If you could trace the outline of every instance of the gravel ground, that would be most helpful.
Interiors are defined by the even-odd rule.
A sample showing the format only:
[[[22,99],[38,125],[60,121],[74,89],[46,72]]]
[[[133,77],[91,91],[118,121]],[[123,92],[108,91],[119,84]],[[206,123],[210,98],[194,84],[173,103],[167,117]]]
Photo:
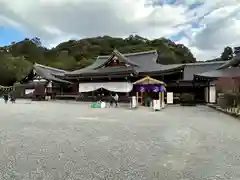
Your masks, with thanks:
[[[125,107],[106,109],[90,109],[88,103],[39,102],[18,101],[14,104],[4,104],[1,100],[0,105],[0,180],[6,180],[106,180],[153,180],[157,179],[164,180],[225,180],[229,179],[240,180],[240,121],[204,106],[190,107],[170,106],[160,112],[152,112],[147,108],[140,108],[136,110],[130,110]]]

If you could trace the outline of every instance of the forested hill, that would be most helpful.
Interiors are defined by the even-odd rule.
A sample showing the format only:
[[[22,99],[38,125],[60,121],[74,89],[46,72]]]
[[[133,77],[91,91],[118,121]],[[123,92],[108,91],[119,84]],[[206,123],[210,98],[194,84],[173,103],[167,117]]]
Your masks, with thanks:
[[[0,85],[4,85],[22,78],[31,67],[34,62],[62,69],[71,70],[82,68],[90,64],[100,55],[108,55],[112,52],[114,48],[118,49],[122,53],[128,53],[152,50],[158,50],[160,55],[158,63],[164,64],[187,63],[196,61],[193,55],[187,47],[181,44],[177,44],[165,38],[162,38],[151,40],[146,39],[136,35],[137,36],[130,36],[124,39],[107,36],[101,37],[89,38],[78,40],[72,40],[61,43],[54,48],[50,49],[42,47],[39,38],[27,39],[16,43],[12,43],[10,46],[0,47]]]

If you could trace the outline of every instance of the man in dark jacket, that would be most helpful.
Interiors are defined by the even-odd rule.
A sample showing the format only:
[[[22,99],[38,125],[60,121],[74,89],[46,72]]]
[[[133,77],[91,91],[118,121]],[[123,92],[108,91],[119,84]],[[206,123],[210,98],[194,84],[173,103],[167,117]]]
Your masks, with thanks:
[[[14,95],[14,93],[11,93],[10,97],[10,101],[13,103],[15,103],[16,99]]]
[[[110,94],[109,97],[109,106],[112,107],[113,105],[114,99],[112,94]]]
[[[4,94],[3,97],[6,104],[8,101],[8,94]]]

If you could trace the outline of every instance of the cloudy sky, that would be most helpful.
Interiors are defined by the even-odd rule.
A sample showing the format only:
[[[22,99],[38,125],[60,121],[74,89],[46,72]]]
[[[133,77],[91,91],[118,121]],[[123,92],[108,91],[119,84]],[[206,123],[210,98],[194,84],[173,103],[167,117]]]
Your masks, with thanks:
[[[106,35],[121,37],[126,37],[131,34],[135,34],[152,39],[162,37],[166,37],[178,43],[182,43],[189,47],[198,60],[205,60],[217,57],[223,50],[224,46],[233,46],[240,45],[240,0],[0,0],[0,45],[5,45],[9,44],[13,41],[18,41],[27,37],[30,38],[35,36],[40,37],[44,45],[48,47],[52,47],[62,41],[87,37]]]

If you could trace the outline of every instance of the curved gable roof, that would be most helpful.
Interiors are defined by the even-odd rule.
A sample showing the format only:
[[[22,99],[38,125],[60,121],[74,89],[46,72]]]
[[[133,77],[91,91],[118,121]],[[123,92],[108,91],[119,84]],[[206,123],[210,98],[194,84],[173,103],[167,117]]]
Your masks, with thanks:
[[[117,50],[115,49],[109,57],[108,55],[107,61],[106,59],[104,63],[100,65],[93,69],[95,69],[100,68],[104,66],[115,56],[116,56],[122,61],[127,64],[134,66],[139,66],[138,64],[132,61],[124,55]]]
[[[38,75],[45,79],[52,81],[67,83],[70,83],[71,85],[71,82],[55,77],[58,75],[66,75],[64,74],[68,72],[67,71],[60,69],[53,68],[48,66],[46,66],[39,64],[35,63],[33,67],[33,68]]]
[[[156,67],[156,63],[158,56],[158,54],[156,50],[152,50],[152,51],[139,52],[135,53],[131,53],[123,54],[118,51],[112,52],[125,59],[122,59],[131,65],[141,68],[141,67],[143,68],[147,66],[152,67],[150,68]],[[92,64],[84,68],[70,72],[67,72],[66,75],[73,75],[78,74],[85,73],[92,70],[96,69],[102,66],[106,63],[108,62],[112,55],[108,55],[106,56],[98,56],[95,62]]]

